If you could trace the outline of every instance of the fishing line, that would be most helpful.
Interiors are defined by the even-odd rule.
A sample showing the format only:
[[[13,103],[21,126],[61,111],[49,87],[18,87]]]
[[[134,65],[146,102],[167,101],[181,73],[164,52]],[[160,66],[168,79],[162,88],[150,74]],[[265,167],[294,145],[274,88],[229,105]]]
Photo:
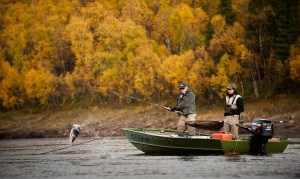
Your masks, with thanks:
[[[53,150],[52,150],[38,154],[36,155],[41,155],[53,152],[61,150],[72,147],[84,144],[97,140],[102,139],[102,137],[98,137],[98,138],[87,141],[82,142],[77,144],[73,144],[69,146],[57,149]]]
[[[115,95],[129,98],[136,100],[140,102],[144,102],[144,103],[153,105],[159,107],[169,110],[169,107],[168,107],[158,104],[148,101],[147,101],[143,99],[138,98],[133,96],[127,95],[126,94],[124,95],[118,92],[111,90],[107,90],[105,91]],[[74,83],[89,87],[87,84],[75,81],[74,82]],[[102,87],[97,87],[91,86],[91,88],[94,88],[97,89]],[[180,114],[182,114],[182,112],[180,111],[173,111]]]

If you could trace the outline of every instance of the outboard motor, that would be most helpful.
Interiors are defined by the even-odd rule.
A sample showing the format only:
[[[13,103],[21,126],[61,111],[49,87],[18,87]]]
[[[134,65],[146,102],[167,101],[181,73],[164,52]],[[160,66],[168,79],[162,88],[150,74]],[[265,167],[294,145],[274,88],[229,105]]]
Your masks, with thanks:
[[[253,155],[263,155],[267,154],[266,147],[266,145],[269,139],[271,139],[273,136],[273,125],[271,121],[270,120],[262,119],[255,119],[257,120],[253,120],[251,128],[247,128],[239,125],[238,126],[244,129],[253,134],[250,141],[250,146],[249,153]]]
[[[273,136],[273,125],[270,120],[261,119],[257,119],[252,122],[252,130],[256,133],[253,133],[253,135],[250,141],[250,151],[249,149],[250,154],[257,155],[264,155],[267,153],[266,149],[266,145],[269,139],[271,139]]]

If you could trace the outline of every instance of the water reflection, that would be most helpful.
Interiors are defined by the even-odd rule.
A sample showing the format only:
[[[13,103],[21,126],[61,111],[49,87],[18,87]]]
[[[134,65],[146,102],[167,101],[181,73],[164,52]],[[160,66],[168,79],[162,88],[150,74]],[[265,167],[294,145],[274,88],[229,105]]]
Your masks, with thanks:
[[[228,155],[190,155],[182,156],[172,155],[168,156],[150,155],[146,155],[134,147],[124,138],[115,137],[113,138],[105,138],[89,142],[86,142],[94,138],[80,138],[76,139],[75,144],[82,143],[81,145],[71,145],[67,139],[29,139],[7,140],[0,140],[0,144],[1,148],[0,153],[0,178],[43,178],[43,177],[56,178],[140,178],[144,177],[149,178],[250,178],[300,178],[300,144],[295,144],[289,145],[283,154],[275,154],[264,156],[236,155],[226,156]]]
[[[240,156],[242,155],[225,155],[224,158],[225,156],[225,161],[232,162],[238,162],[244,159]]]
[[[190,156],[186,155],[188,156],[179,156],[179,158],[178,156],[179,160],[186,161],[193,161],[194,160],[196,156]]]

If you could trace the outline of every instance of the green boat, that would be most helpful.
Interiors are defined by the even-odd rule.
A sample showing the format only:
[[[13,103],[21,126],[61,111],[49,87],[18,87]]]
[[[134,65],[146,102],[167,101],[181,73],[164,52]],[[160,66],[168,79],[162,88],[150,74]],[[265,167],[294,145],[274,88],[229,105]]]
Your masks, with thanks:
[[[191,136],[178,136],[175,130],[158,128],[125,128],[123,130],[124,134],[133,145],[138,149],[142,151],[147,154],[165,154],[169,155],[174,154],[248,154],[250,146],[250,138],[248,138],[237,140],[227,140],[212,138],[212,135],[208,134],[199,134]],[[266,144],[266,149],[267,153],[283,153],[290,141],[286,139],[273,138]]]

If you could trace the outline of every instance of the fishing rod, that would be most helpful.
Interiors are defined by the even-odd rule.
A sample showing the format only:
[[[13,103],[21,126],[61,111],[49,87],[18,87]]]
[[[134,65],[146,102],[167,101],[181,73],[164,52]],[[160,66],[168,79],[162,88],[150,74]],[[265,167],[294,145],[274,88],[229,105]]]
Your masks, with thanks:
[[[162,106],[164,105],[157,104],[153,102],[144,100],[145,99],[141,99],[130,95],[125,94],[125,95],[115,91],[111,90],[107,90],[105,91],[115,95],[125,97],[136,100],[136,101],[143,102],[147,104],[149,104],[153,105],[157,107],[163,108],[170,111],[170,107]],[[73,82],[81,85],[86,86],[90,87],[87,84],[75,81]],[[180,111],[175,110],[174,112],[175,112],[179,114],[184,114]],[[100,87],[96,87],[92,86],[92,88],[102,88]]]

